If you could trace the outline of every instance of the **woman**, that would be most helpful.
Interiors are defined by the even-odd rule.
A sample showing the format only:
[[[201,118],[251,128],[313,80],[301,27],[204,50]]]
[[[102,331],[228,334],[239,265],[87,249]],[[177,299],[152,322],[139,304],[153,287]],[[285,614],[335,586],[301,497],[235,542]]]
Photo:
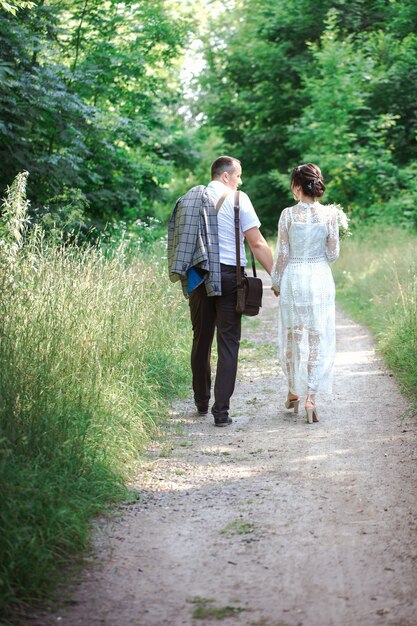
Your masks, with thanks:
[[[317,165],[309,163],[296,167],[291,173],[291,191],[298,204],[285,209],[281,214],[278,227],[278,240],[274,266],[271,277],[274,291],[279,298],[279,353],[283,370],[287,377],[289,390],[285,406],[298,414],[299,396],[306,395],[305,404],[307,423],[318,422],[318,417],[315,405],[315,397],[318,392],[332,393],[332,375],[335,351],[335,287],[329,264],[337,259],[339,252],[338,209],[332,205],[324,206],[317,201],[326,191],[322,175]]]

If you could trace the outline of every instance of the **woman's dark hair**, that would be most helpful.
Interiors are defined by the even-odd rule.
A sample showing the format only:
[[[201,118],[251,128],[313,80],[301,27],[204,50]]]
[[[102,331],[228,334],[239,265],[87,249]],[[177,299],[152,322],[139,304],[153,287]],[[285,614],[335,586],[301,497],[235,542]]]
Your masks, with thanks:
[[[321,197],[324,193],[325,187],[321,171],[319,167],[311,162],[306,164],[300,165],[292,170],[291,177],[291,188],[301,186],[303,192],[306,196],[315,197],[313,198]]]

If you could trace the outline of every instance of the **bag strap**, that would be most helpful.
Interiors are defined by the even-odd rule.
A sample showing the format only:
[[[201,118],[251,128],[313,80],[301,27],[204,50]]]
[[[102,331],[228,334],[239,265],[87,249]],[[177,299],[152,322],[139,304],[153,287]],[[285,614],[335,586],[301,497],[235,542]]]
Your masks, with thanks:
[[[235,234],[236,256],[237,283],[237,287],[241,287],[241,279],[240,256],[240,222],[239,218],[240,206],[240,193],[237,189],[234,196],[234,214]],[[253,276],[255,277],[257,276],[256,272],[255,261],[253,253],[250,248],[251,261]]]
[[[236,258],[236,267],[237,287],[240,288],[242,283],[241,277],[240,256],[240,222],[239,218],[240,204],[240,198],[239,200],[240,192],[236,189],[234,196],[234,214],[235,236]]]
[[[254,277],[257,277],[255,262],[255,259],[252,251],[250,248],[251,262],[253,274]]]
[[[229,192],[226,192],[220,197],[215,207],[216,213],[218,213],[224,201],[229,194]]]

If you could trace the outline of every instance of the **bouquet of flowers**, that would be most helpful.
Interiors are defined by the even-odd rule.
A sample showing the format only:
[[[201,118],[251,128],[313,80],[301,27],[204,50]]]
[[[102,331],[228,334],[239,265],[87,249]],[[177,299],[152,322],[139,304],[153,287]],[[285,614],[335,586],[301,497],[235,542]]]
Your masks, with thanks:
[[[339,239],[342,240],[351,235],[352,233],[349,227],[349,219],[343,209],[340,205],[336,205],[337,213],[337,221],[339,229]]]

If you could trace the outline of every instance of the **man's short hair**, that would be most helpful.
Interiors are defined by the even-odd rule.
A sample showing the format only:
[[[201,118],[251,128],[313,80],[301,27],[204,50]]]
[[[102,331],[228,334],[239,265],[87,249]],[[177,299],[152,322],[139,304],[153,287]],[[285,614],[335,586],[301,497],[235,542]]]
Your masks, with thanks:
[[[236,165],[240,165],[240,161],[238,159],[228,156],[221,156],[216,159],[212,164],[211,169],[211,175],[212,179],[216,179],[220,178],[223,172],[227,172],[231,174],[235,171]]]

